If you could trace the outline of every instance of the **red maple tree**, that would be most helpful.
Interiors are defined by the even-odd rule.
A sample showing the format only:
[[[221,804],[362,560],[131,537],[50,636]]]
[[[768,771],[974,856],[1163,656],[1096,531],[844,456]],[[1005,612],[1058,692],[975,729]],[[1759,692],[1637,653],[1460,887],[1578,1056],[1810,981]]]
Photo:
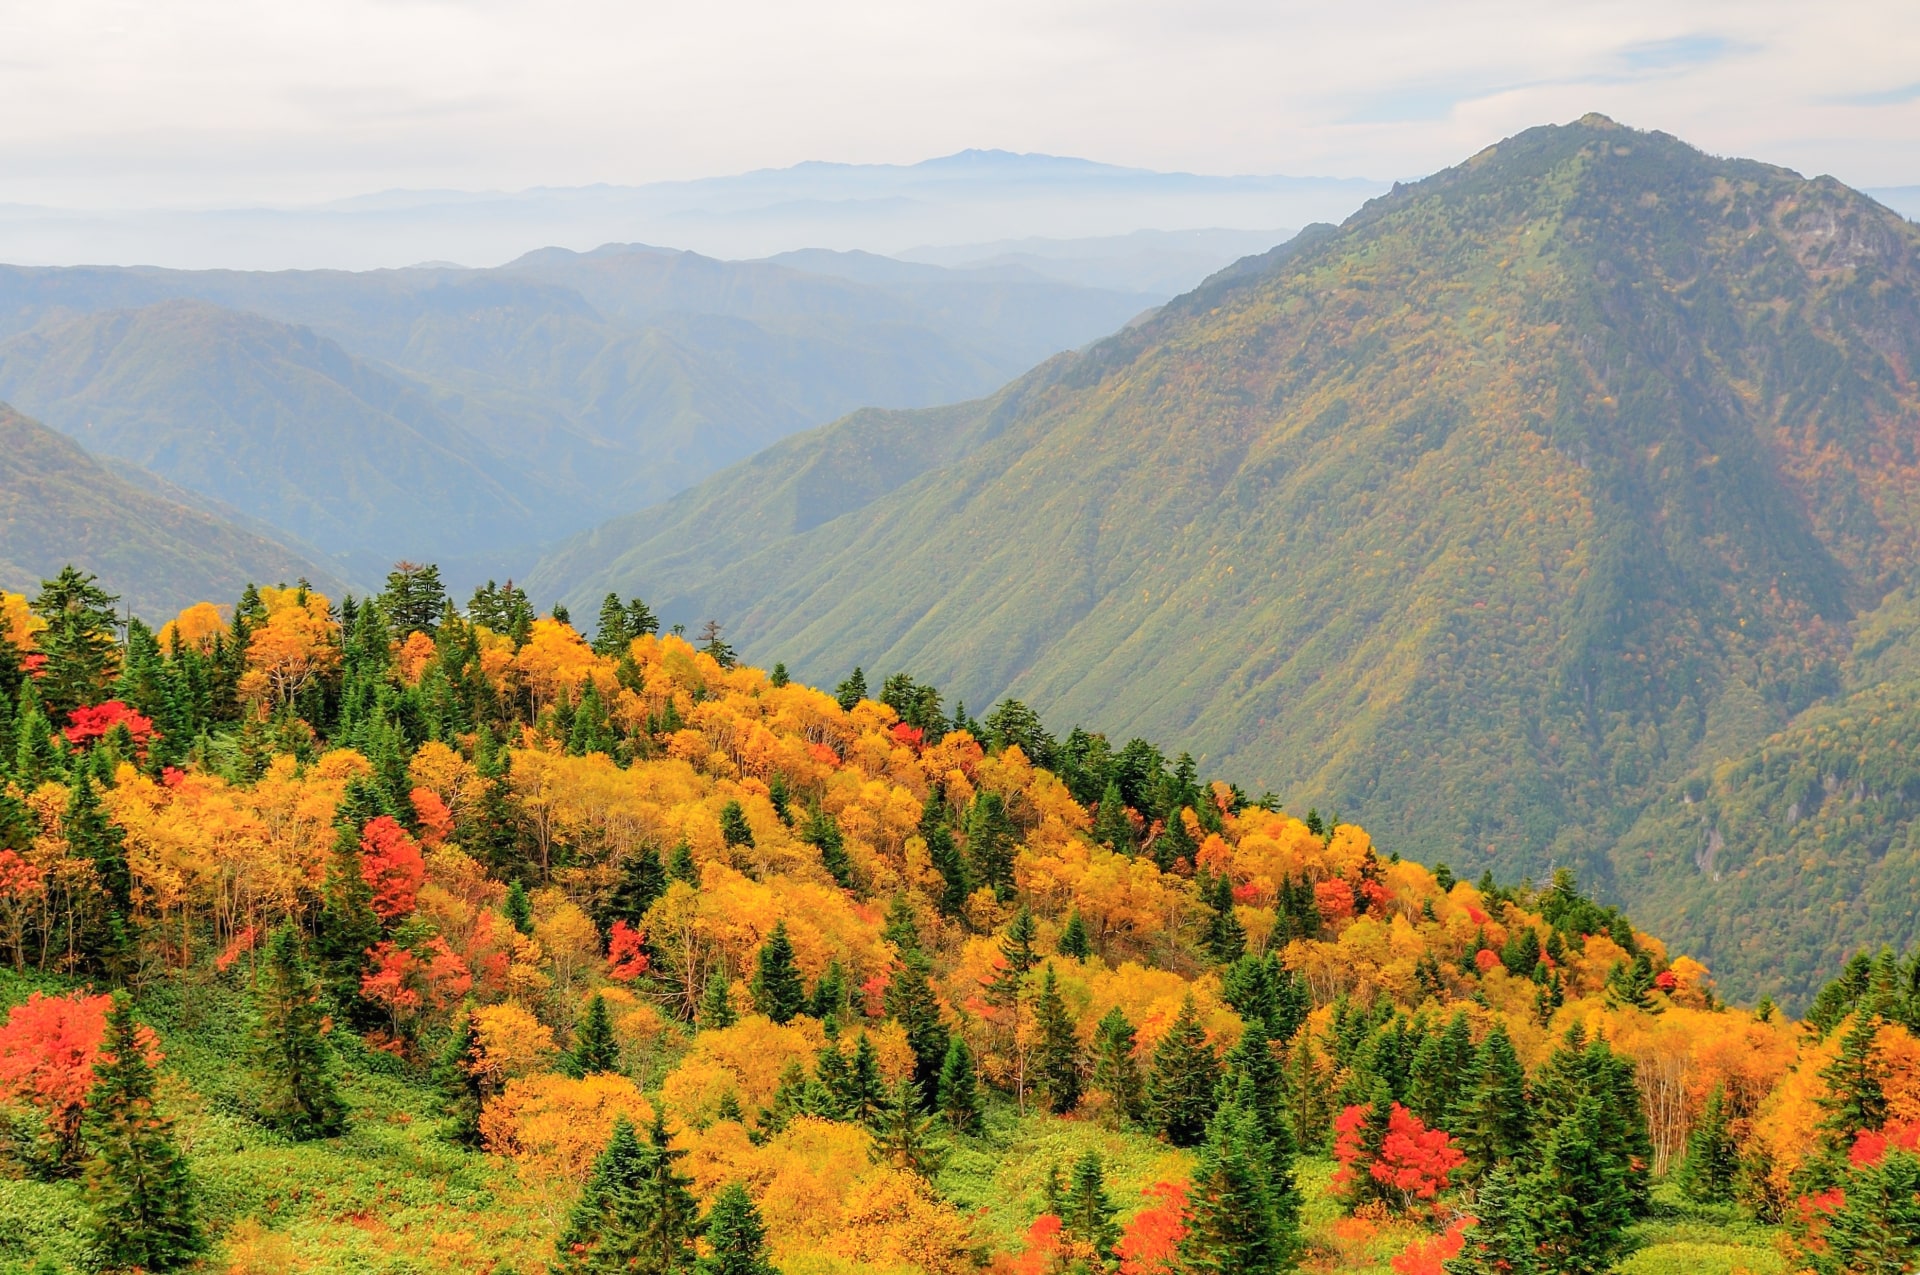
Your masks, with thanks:
[[[374,893],[372,908],[383,921],[391,921],[412,911],[425,875],[425,865],[417,843],[391,816],[381,815],[367,822],[361,838],[362,876]]]

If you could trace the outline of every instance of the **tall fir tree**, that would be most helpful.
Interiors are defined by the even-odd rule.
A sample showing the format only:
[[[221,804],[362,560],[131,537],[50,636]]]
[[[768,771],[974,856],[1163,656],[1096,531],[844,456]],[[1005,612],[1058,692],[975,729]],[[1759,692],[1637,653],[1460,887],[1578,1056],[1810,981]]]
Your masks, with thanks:
[[[900,969],[894,972],[884,995],[885,1012],[904,1028],[908,1044],[914,1055],[913,1077],[921,1093],[930,1096],[937,1093],[940,1071],[949,1049],[949,1034],[940,1017],[939,1004],[931,984],[931,960],[916,947],[905,952]]]
[[[1091,953],[1091,944],[1082,915],[1076,906],[1071,912],[1059,935],[1056,946],[1059,955],[1070,959],[1085,960]]]
[[[75,775],[62,825],[72,855],[93,865],[103,910],[97,925],[90,926],[84,950],[102,968],[111,974],[121,974],[132,947],[132,874],[127,855],[124,831],[107,817],[92,779],[83,773]]]
[[[1156,1047],[1147,1084],[1148,1106],[1153,1127],[1174,1146],[1196,1146],[1202,1141],[1215,1109],[1220,1066],[1201,1026],[1193,996],[1184,999],[1180,1011]]]
[[[1208,1122],[1191,1181],[1187,1233],[1179,1242],[1179,1255],[1191,1268],[1215,1275],[1264,1275],[1292,1268],[1299,1245],[1297,1229],[1276,1198],[1286,1190],[1274,1181],[1255,1115],[1233,1100],[1223,1104]]]
[[[950,1039],[947,1053],[943,1061],[937,1086],[937,1105],[950,1128],[959,1133],[972,1133],[979,1129],[977,1083],[972,1055],[963,1038],[955,1033]]]
[[[325,1016],[318,988],[301,955],[298,937],[291,924],[283,924],[271,937],[257,976],[254,999],[256,1022],[253,1045],[260,1120],[298,1140],[337,1136],[347,1127],[347,1109],[336,1088],[334,1051],[322,1032]]]
[[[34,644],[43,659],[33,682],[48,713],[56,724],[64,724],[68,714],[80,706],[96,704],[104,699],[117,671],[119,618],[116,608],[120,599],[98,587],[97,578],[68,565],[52,580],[45,580],[30,608],[45,624],[34,636]]]
[[[1740,1166],[1738,1145],[1733,1135],[1724,1086],[1716,1085],[1688,1137],[1685,1158],[1677,1175],[1678,1186],[1688,1198],[1701,1203],[1725,1202],[1732,1199]]]
[[[619,1269],[630,1255],[616,1245],[626,1234],[631,1215],[637,1212],[639,1190],[648,1166],[648,1157],[625,1113],[615,1117],[608,1143],[597,1156],[588,1179],[557,1242],[557,1255],[551,1269],[558,1275],[588,1275],[592,1272]]]
[[[479,1118],[486,1095],[480,1076],[473,1004],[471,1000],[463,1004],[451,1023],[449,1036],[435,1060],[430,1078],[441,1099],[444,1116],[444,1137],[462,1146],[477,1147],[481,1141]]]
[[[729,847],[740,846],[751,849],[755,847],[754,835],[741,803],[736,800],[729,800],[722,808],[719,819],[723,842]]]
[[[1824,1114],[1819,1125],[1825,1142],[1834,1155],[1844,1154],[1861,1130],[1876,1130],[1887,1120],[1888,1106],[1883,1079],[1883,1066],[1876,1055],[1875,1045],[1883,1023],[1875,1006],[1864,1000],[1852,1017],[1841,1039],[1837,1056],[1820,1072],[1826,1091],[1818,1100]]]
[[[1090,1087],[1106,1097],[1108,1109],[1116,1120],[1124,1124],[1138,1123],[1146,1116],[1145,1085],[1134,1053],[1137,1040],[1136,1030],[1117,1004],[1098,1022],[1094,1043],[1094,1056]]]
[[[966,858],[968,879],[991,889],[1002,904],[1013,896],[1013,861],[1018,832],[1007,812],[1004,798],[998,793],[983,791],[977,794],[969,807],[966,825]]]
[[[1092,1270],[1101,1270],[1111,1266],[1114,1248],[1121,1230],[1115,1220],[1116,1210],[1106,1190],[1104,1168],[1097,1151],[1088,1150],[1075,1162],[1060,1200],[1061,1233],[1077,1248],[1086,1250],[1084,1259]]]
[[[1503,1024],[1496,1021],[1476,1053],[1472,1079],[1446,1126],[1454,1134],[1458,1146],[1467,1157],[1464,1176],[1470,1180],[1482,1178],[1496,1166],[1514,1160],[1530,1145],[1529,1100],[1525,1071]]]
[[[361,1004],[360,989],[368,951],[381,937],[380,919],[373,909],[373,891],[363,875],[359,826],[350,820],[339,825],[322,884],[321,910],[316,928],[316,949],[322,977],[335,1002],[345,1009]]]
[[[1060,994],[1053,965],[1047,962],[1034,1008],[1034,1031],[1037,1038],[1033,1058],[1034,1074],[1049,1110],[1058,1115],[1069,1113],[1078,1106],[1080,1098],[1080,1046],[1073,1021]]]
[[[823,866],[837,885],[844,889],[853,889],[856,883],[852,862],[846,851],[844,837],[835,818],[816,803],[799,833],[800,840],[814,846],[820,853]]]
[[[884,1089],[883,1100],[870,1119],[870,1131],[874,1139],[874,1153],[877,1158],[897,1169],[931,1180],[944,1162],[946,1150],[934,1133],[935,1118],[922,1113],[927,1099],[918,1084],[909,1076],[903,1076]]]
[[[166,1271],[191,1263],[207,1246],[199,1223],[195,1188],[169,1122],[155,1105],[155,1076],[129,999],[123,994],[115,997],[95,1071],[96,1081],[89,1095],[88,1140],[95,1153],[86,1170],[86,1191],[93,1216],[93,1238],[96,1257],[109,1268]]]
[[[704,1231],[709,1251],[694,1264],[697,1275],[780,1275],[766,1256],[766,1232],[760,1213],[743,1184],[737,1181],[725,1185],[716,1196],[707,1217]]]
[[[1098,803],[1092,834],[1095,841],[1121,853],[1132,853],[1135,848],[1134,832],[1118,781],[1109,781]]]
[[[575,1035],[568,1059],[568,1069],[576,1078],[597,1074],[610,1074],[619,1072],[619,1048],[605,998],[597,991],[590,996]]]
[[[776,1023],[785,1024],[806,1008],[806,993],[785,924],[781,919],[759,948],[752,986],[755,1009]]]
[[[722,965],[710,974],[704,987],[700,1005],[696,1017],[697,1024],[701,1030],[722,1030],[734,1026],[737,1020],[732,994],[732,980]]]

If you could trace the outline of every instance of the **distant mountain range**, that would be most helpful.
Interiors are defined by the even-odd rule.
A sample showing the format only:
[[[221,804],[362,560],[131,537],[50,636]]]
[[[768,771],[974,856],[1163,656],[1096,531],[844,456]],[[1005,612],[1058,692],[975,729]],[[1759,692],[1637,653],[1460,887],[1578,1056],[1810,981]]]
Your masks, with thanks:
[[[1052,360],[983,401],[919,412],[866,411],[780,443],[667,502],[586,533],[550,556],[528,586],[588,612],[609,589],[645,597],[672,620],[720,619],[744,653],[828,685],[859,663],[871,679],[906,670],[980,711],[1006,695],[1027,700],[1048,719],[1193,750],[1211,771],[1361,820],[1384,848],[1511,880],[1568,865],[1714,967],[1737,994],[1800,998],[1853,946],[1920,936],[1920,450],[1920,229],[1855,191],[1592,118],[1531,130],[1229,270],[1108,340]]]
[[[907,407],[962,400],[988,391],[1049,355],[1107,334],[1165,298],[1162,294],[1091,288],[1018,269],[960,270],[821,251],[798,263],[730,262],[640,245],[611,245],[587,254],[545,249],[489,271],[436,267],[354,273],[0,267],[0,397],[107,456],[121,457],[335,555],[342,575],[377,580],[396,556],[441,559],[455,581],[523,570],[538,545],[663,498],[791,433],[868,405]]]
[[[360,270],[436,261],[485,266],[506,262],[538,243],[584,250],[603,243],[641,240],[678,244],[718,258],[759,258],[810,247],[894,254],[918,246],[1043,237],[1121,236],[1146,228],[1220,227],[1264,231],[1343,217],[1387,184],[1370,180],[1266,175],[1218,176],[1159,172],[1046,155],[971,150],[910,165],[814,163],[697,180],[500,192],[395,190],[299,208],[91,211],[0,205],[0,259],[24,264],[111,263],[207,268]]]

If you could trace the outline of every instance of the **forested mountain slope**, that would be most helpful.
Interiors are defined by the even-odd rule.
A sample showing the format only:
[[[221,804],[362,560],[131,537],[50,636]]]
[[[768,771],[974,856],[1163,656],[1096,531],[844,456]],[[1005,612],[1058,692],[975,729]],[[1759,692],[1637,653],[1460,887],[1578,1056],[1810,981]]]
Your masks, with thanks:
[[[93,447],[140,462],[185,487],[244,509],[337,555],[373,554],[361,566],[381,570],[394,552],[449,560],[519,547],[530,565],[537,545],[662,498],[790,434],[866,405],[909,407],[956,401],[988,391],[1047,356],[1108,333],[1164,297],[1082,287],[1014,272],[957,271],[895,263],[908,277],[859,281],[768,262],[727,262],[641,245],[613,245],[587,254],[545,249],[493,271],[432,267],[362,273],[0,268],[0,393]]]
[[[976,705],[1014,694],[1054,719],[1169,740],[1296,801],[1354,812],[1400,851],[1517,876],[1567,864],[1612,884],[1617,849],[1649,801],[1749,750],[1841,686],[1855,623],[1918,569],[1916,228],[1855,191],[1592,118],[1529,131],[1385,198],[1271,263],[1238,267],[1118,336],[1037,373],[972,412],[866,418],[788,443],[792,468],[809,466],[860,427],[897,455],[935,437],[967,443],[852,511],[818,525],[780,521],[784,493],[746,467],[714,480],[738,520],[792,529],[737,562],[738,533],[699,526],[668,555],[646,544],[664,511],[554,560],[537,579],[583,601],[610,588],[645,592],[676,618],[719,616],[748,651],[830,678],[850,664],[915,671]],[[1660,840],[1616,879],[1637,904],[1696,874],[1696,845]],[[1751,932],[1838,944],[1830,914],[1773,893]],[[1694,942],[1753,900],[1708,874],[1693,893]],[[1731,985],[1762,973],[1708,946]],[[667,509],[700,509],[702,488]]]
[[[294,581],[305,576],[318,587],[338,587],[334,576],[288,548],[194,508],[154,495],[115,475],[67,439],[0,403],[0,589],[31,592],[68,562],[82,564],[136,609],[166,614],[203,597],[224,597],[252,580]]]

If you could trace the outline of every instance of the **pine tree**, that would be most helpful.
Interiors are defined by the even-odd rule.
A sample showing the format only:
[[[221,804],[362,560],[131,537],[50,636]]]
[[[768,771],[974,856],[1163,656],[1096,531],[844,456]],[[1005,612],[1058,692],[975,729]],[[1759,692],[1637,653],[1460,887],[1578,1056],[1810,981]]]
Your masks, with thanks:
[[[1920,1157],[1908,1152],[1890,1151],[1880,1164],[1855,1171],[1847,1177],[1844,1202],[1826,1227],[1826,1254],[1818,1269],[1865,1275],[1908,1275],[1915,1270],[1915,1254],[1920,1252]]]
[[[1524,1181],[1519,1197],[1522,1212],[1529,1214],[1542,1266],[1547,1270],[1575,1275],[1598,1275],[1609,1268],[1624,1246],[1624,1233],[1635,1213],[1624,1166],[1605,1147],[1605,1122],[1599,1098],[1583,1096],[1573,1114],[1557,1126],[1544,1145],[1540,1171]]]
[[[567,741],[567,751],[570,755],[581,756],[596,753],[611,755],[614,751],[615,737],[605,701],[592,680],[588,678],[580,691]]]
[[[1732,1135],[1723,1085],[1716,1085],[1688,1139],[1685,1159],[1678,1176],[1679,1185],[1686,1196],[1698,1202],[1723,1202],[1733,1199],[1735,1179],[1739,1169],[1738,1147]]]
[[[91,930],[85,950],[108,971],[118,971],[128,955],[131,942],[132,876],[127,857],[124,830],[107,818],[92,781],[83,774],[75,776],[62,826],[72,854],[92,864],[105,908],[101,924]]]
[[[321,911],[316,929],[316,951],[324,980],[335,1001],[344,1007],[358,1004],[367,951],[380,940],[381,924],[372,906],[373,890],[363,877],[359,827],[350,818],[340,824],[323,882]]]
[[[1194,1269],[1218,1275],[1263,1275],[1290,1268],[1299,1239],[1276,1205],[1276,1186],[1265,1160],[1256,1118],[1236,1102],[1228,1102],[1208,1121],[1189,1192],[1190,1219],[1179,1249],[1182,1259]]]
[[[1827,1091],[1818,1100],[1825,1114],[1820,1125],[1826,1145],[1836,1153],[1845,1153],[1859,1131],[1878,1129],[1887,1119],[1888,1106],[1881,1075],[1882,1068],[1873,1051],[1882,1022],[1872,1006],[1864,1002],[1854,1014],[1841,1042],[1838,1054],[1821,1073]]]
[[[165,1271],[187,1264],[206,1248],[198,1222],[194,1187],[183,1155],[174,1141],[171,1124],[154,1106],[155,1078],[127,996],[116,996],[110,1012],[87,1117],[95,1157],[87,1166],[86,1187],[93,1214],[95,1255],[108,1267]]]
[[[698,1026],[703,1030],[722,1030],[736,1024],[738,1018],[733,1005],[730,978],[725,968],[721,966],[710,975],[704,987],[700,1005],[696,1017]]]
[[[820,852],[822,864],[837,885],[844,889],[853,889],[856,883],[852,863],[845,849],[844,838],[834,817],[816,804],[811,809],[807,823],[800,830],[799,839],[816,847]]]
[[[473,1004],[469,999],[453,1019],[449,1038],[434,1062],[431,1079],[442,1100],[445,1117],[445,1135],[450,1141],[472,1147],[480,1144],[479,1118],[485,1092],[475,1068],[477,1044],[473,1019]]]
[[[667,874],[671,880],[683,882],[698,889],[701,883],[700,872],[692,856],[690,844],[683,840],[678,843],[670,856],[667,866]]]
[[[609,592],[603,600],[597,618],[597,630],[591,648],[602,657],[614,658],[626,651],[634,635],[630,628],[628,614],[617,594]]]
[[[724,844],[729,847],[742,846],[750,849],[755,847],[754,835],[743,808],[737,800],[730,800],[723,806],[720,816],[720,826]]]
[[[1146,1113],[1146,1098],[1144,1085],[1134,1053],[1136,1045],[1136,1031],[1119,1006],[1114,1006],[1100,1021],[1096,1030],[1091,1088],[1106,1095],[1114,1115],[1122,1122],[1133,1123],[1142,1120]]]
[[[1007,813],[1004,798],[998,793],[984,791],[977,794],[969,807],[966,828],[967,841],[966,854],[969,879],[992,889],[997,899],[1005,903],[1013,894],[1013,854],[1018,832]]]
[[[895,893],[889,905],[881,936],[884,941],[889,943],[901,954],[920,949],[921,943],[917,922],[912,906],[904,891]]]
[[[1215,961],[1224,964],[1231,964],[1245,955],[1245,933],[1234,912],[1234,903],[1230,878],[1223,874],[1213,878],[1207,901],[1210,911],[1205,937],[1206,946]]]
[[[556,1271],[629,1271],[652,1275],[667,1275],[690,1270],[696,1258],[694,1243],[702,1231],[697,1202],[689,1190],[693,1180],[676,1167],[688,1152],[670,1147],[662,1113],[656,1110],[645,1146],[639,1145],[628,1125],[625,1143],[610,1168],[609,1189],[596,1194],[600,1166],[576,1210],[575,1219],[590,1202],[595,1206],[584,1229],[592,1238],[583,1244],[586,1260],[574,1267],[563,1262],[576,1240],[572,1224],[561,1240],[563,1263],[556,1263]],[[615,1125],[615,1139],[619,1140],[622,1117]],[[612,1141],[602,1160],[615,1152]]]
[[[882,1102],[870,1119],[870,1130],[874,1138],[873,1157],[898,1169],[930,1179],[937,1173],[945,1157],[945,1149],[937,1143],[934,1133],[934,1118],[922,1114],[925,1098],[920,1086],[909,1077],[904,1076],[885,1088]]]
[[[837,957],[832,957],[817,981],[810,997],[808,1012],[814,1017],[824,1021],[830,1017],[835,1017],[845,1012],[848,1007],[849,980]]]
[[[1457,1145],[1467,1157],[1465,1176],[1470,1179],[1482,1178],[1497,1165],[1513,1160],[1530,1144],[1529,1123],[1530,1108],[1525,1073],[1503,1024],[1496,1022],[1476,1053],[1472,1079],[1446,1127],[1455,1134]]]
[[[886,1086],[880,1070],[878,1053],[869,1034],[862,1033],[855,1045],[854,1052],[845,1069],[839,1092],[835,1095],[837,1108],[842,1114],[841,1118],[860,1123],[869,1123],[886,1101]]]
[[[1532,1203],[1524,1178],[1512,1164],[1503,1164],[1490,1171],[1477,1188],[1473,1210],[1476,1223],[1466,1230],[1461,1251],[1444,1265],[1445,1275],[1542,1275],[1536,1260],[1536,1243],[1532,1231],[1532,1217],[1526,1207]]]
[[[556,1275],[587,1275],[591,1272],[617,1269],[629,1254],[617,1246],[628,1218],[637,1211],[638,1197],[648,1166],[648,1157],[625,1113],[615,1117],[608,1143],[596,1159],[590,1175],[557,1242],[557,1258],[552,1267]]]
[[[255,990],[254,1068],[259,1092],[258,1115],[262,1121],[299,1140],[336,1136],[346,1129],[347,1110],[335,1087],[335,1055],[323,1032],[324,1014],[317,987],[301,956],[296,930],[284,923],[270,939]]]
[[[1192,995],[1186,996],[1178,1015],[1156,1047],[1147,1084],[1148,1106],[1154,1128],[1174,1146],[1195,1146],[1201,1142],[1214,1111],[1219,1072],[1219,1065],[1202,1029]]]
[[[517,877],[509,885],[503,905],[504,915],[516,933],[530,937],[533,932],[533,919],[531,902],[523,883]]]
[[[784,921],[780,920],[758,951],[752,989],[755,1009],[776,1023],[785,1024],[806,1008],[806,993]]]
[[[15,744],[12,757],[12,775],[23,791],[30,792],[46,781],[59,776],[63,768],[61,749],[30,679],[23,685],[19,694],[15,728]]]
[[[622,868],[622,877],[611,898],[607,912],[607,921],[623,920],[638,929],[646,913],[666,890],[667,875],[657,850],[652,845],[643,845],[627,856]]]
[[[1257,1023],[1251,1024],[1225,1056],[1220,1091],[1222,1101],[1236,1101],[1254,1115],[1262,1135],[1275,1150],[1275,1154],[1292,1157],[1293,1139],[1287,1117],[1284,1064],[1274,1054],[1264,1031]]]
[[[1073,1021],[1059,993],[1053,966],[1050,961],[1045,968],[1035,1007],[1035,1032],[1038,1039],[1033,1061],[1034,1071],[1050,1112],[1064,1115],[1077,1107],[1080,1098],[1079,1045]]]
[[[956,1034],[950,1038],[948,1050],[942,1064],[937,1091],[938,1105],[950,1128],[960,1133],[971,1133],[979,1128],[977,1084],[972,1056],[963,1038]]]
[[[744,1185],[737,1181],[728,1184],[717,1194],[705,1224],[705,1235],[710,1251],[698,1259],[694,1268],[699,1275],[779,1275],[778,1270],[767,1260],[765,1249],[765,1229],[759,1213]]]
[[[1109,780],[1098,804],[1092,835],[1094,841],[1121,853],[1132,853],[1135,848],[1133,827],[1117,781]]]
[[[1038,930],[1031,913],[1023,904],[1009,924],[1000,948],[1002,968],[989,990],[989,999],[998,1004],[1011,1005],[1016,1004],[1027,973],[1039,962],[1035,947]]]
[[[793,823],[793,816],[791,808],[791,794],[785,775],[777,771],[771,775],[768,785],[768,793],[769,801],[777,817],[784,826],[791,827]]]
[[[835,697],[841,708],[845,711],[851,712],[858,703],[867,697],[868,689],[863,670],[856,666],[848,678],[843,681],[836,687]]]
[[[395,564],[387,578],[385,591],[375,600],[391,626],[394,638],[402,641],[413,632],[434,633],[447,601],[437,565],[402,561]]]
[[[1059,1204],[1063,1235],[1077,1246],[1087,1248],[1093,1269],[1102,1269],[1109,1265],[1114,1247],[1121,1232],[1115,1221],[1116,1210],[1106,1191],[1103,1166],[1098,1154],[1090,1149],[1076,1161]]]
[[[901,968],[893,974],[884,996],[884,1006],[887,1014],[902,1025],[915,1060],[913,1078],[922,1094],[937,1093],[940,1072],[949,1049],[949,1034],[940,1017],[939,1004],[931,985],[931,960],[916,947],[905,952]]]
[[[948,820],[946,800],[943,791],[937,784],[929,793],[923,807],[918,830],[926,844],[930,862],[942,878],[943,887],[937,903],[943,915],[956,916],[963,912],[969,891],[969,885],[964,861],[955,842]]]
[[[601,1073],[617,1073],[619,1069],[619,1049],[605,999],[599,992],[590,995],[585,1012],[577,1029],[568,1062],[570,1074],[580,1077]]]
[[[63,722],[75,708],[100,702],[110,686],[117,658],[118,598],[97,587],[97,578],[68,565],[52,580],[45,580],[30,609],[46,623],[34,636],[34,645],[44,658],[34,681],[39,696],[53,720]]]
[[[1070,912],[1067,922],[1060,933],[1056,946],[1059,955],[1066,958],[1084,960],[1091,954],[1091,945],[1084,921],[1077,907]]]
[[[776,662],[770,672],[769,677],[769,684],[776,689],[786,687],[790,682],[790,675],[783,662]]]

